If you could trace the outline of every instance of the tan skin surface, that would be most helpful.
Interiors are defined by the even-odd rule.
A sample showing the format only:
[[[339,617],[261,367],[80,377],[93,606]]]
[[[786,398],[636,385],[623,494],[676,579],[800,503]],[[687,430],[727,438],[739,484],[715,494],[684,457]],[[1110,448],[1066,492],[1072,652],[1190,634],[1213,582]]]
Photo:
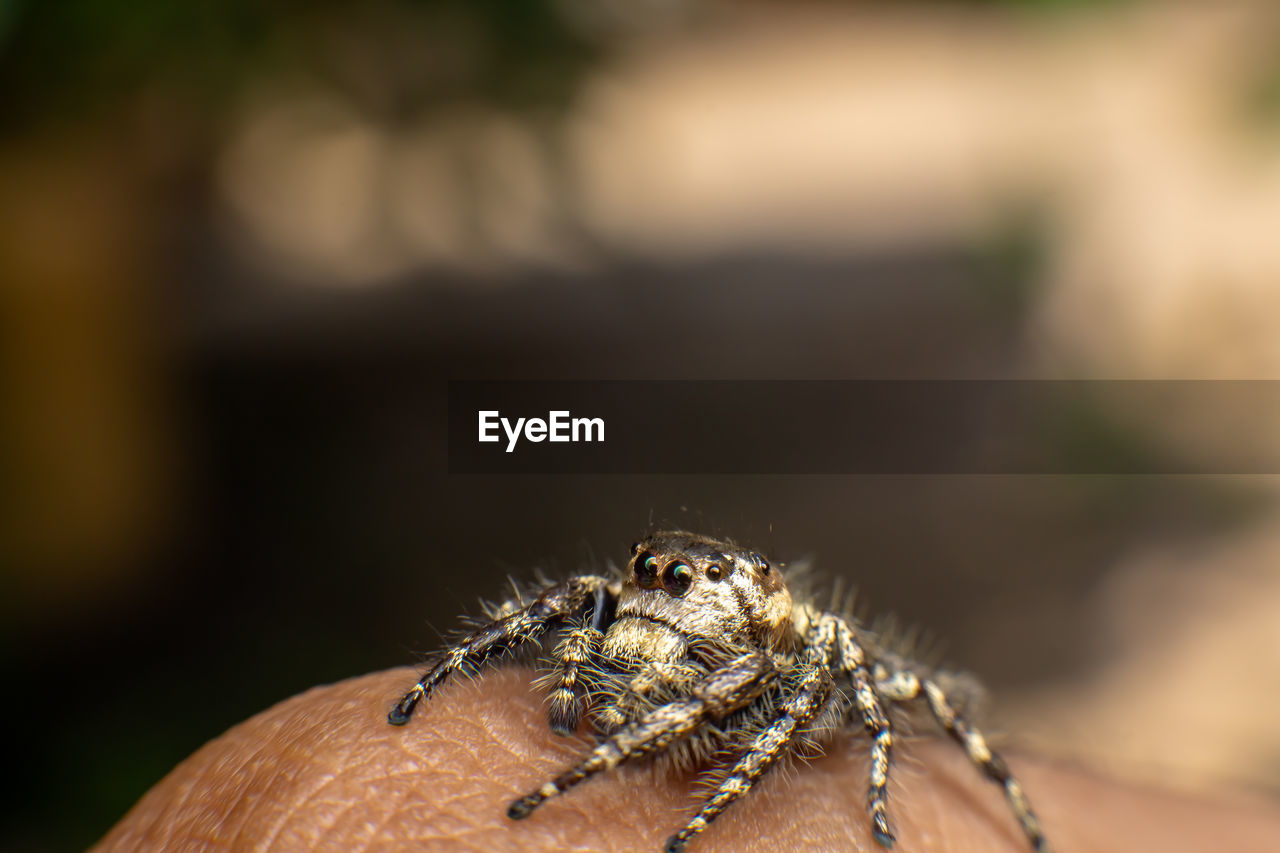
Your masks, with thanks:
[[[532,851],[657,851],[690,813],[693,783],[632,767],[598,776],[516,823],[505,816],[506,804],[550,778],[584,752],[586,739],[555,737],[546,726],[542,697],[530,689],[531,671],[506,668],[444,686],[402,729],[386,724],[386,711],[417,678],[416,671],[398,668],[311,690],[263,712],[203,747],[147,793],[97,847],[98,851],[165,849]],[[1009,762],[1024,783],[1058,853],[1105,853],[1280,850],[1280,812],[1255,803],[1206,801],[1103,780],[1080,771],[1014,755]],[[849,737],[822,758],[767,777],[757,790],[732,807],[690,846],[691,853],[764,850],[882,851],[871,839],[862,806],[867,782],[866,739]],[[896,767],[890,809],[900,835],[895,850],[913,853],[1024,852],[1029,849],[997,787],[978,775],[955,744],[924,736],[904,743]]]

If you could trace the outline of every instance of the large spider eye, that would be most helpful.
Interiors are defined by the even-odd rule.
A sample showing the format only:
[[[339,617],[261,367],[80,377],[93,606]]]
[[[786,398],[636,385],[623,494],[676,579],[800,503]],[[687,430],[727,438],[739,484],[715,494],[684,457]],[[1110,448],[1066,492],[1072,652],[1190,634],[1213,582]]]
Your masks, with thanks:
[[[712,581],[719,581],[723,576],[723,570],[721,566],[713,563],[706,568],[705,572],[708,579]]]
[[[662,584],[665,591],[670,595],[677,598],[683,596],[692,584],[694,573],[692,568],[683,562],[673,562],[666,567],[662,576]]]
[[[637,584],[642,588],[650,589],[655,588],[659,585],[658,576],[658,558],[654,555],[647,552],[638,556],[635,561],[634,570]]]

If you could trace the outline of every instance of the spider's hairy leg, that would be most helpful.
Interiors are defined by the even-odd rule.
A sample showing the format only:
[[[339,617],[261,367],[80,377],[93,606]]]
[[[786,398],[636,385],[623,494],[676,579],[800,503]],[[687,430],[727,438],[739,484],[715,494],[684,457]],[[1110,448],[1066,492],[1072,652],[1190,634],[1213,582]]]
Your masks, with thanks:
[[[867,808],[872,824],[872,835],[883,847],[892,847],[896,839],[888,822],[888,779],[893,747],[893,731],[882,700],[866,664],[866,654],[857,640],[855,630],[845,618],[832,613],[824,612],[813,616],[808,639],[808,657],[811,662],[821,663],[848,677],[853,688],[854,708],[872,741],[870,753],[870,780],[867,796]]]
[[[547,683],[554,686],[549,698],[548,721],[553,732],[562,735],[572,735],[578,728],[583,715],[583,700],[582,667],[598,652],[604,633],[588,624],[569,631],[554,651],[553,655],[557,663],[555,670],[547,677]]]
[[[606,734],[611,734],[662,702],[653,697],[660,692],[665,696],[688,695],[696,684],[709,674],[706,668],[690,662],[652,661],[643,665],[620,690],[606,697],[604,702],[592,712],[597,731]]]
[[[864,665],[860,665],[850,674],[854,687],[855,706],[860,714],[864,727],[872,739],[870,781],[867,798],[867,808],[872,820],[872,832],[876,841],[885,847],[892,847],[896,839],[889,826],[887,814],[888,800],[887,786],[893,745],[892,727]]]
[[[728,775],[720,784],[695,817],[679,832],[670,838],[665,847],[666,853],[681,853],[695,835],[703,830],[732,803],[747,793],[780,755],[784,755],[804,726],[813,721],[826,705],[834,686],[830,676],[824,668],[812,666],[782,706],[781,715],[760,733],[743,753]]]
[[[543,589],[531,603],[479,629],[447,650],[410,691],[396,704],[388,715],[388,721],[395,726],[407,723],[417,703],[427,696],[452,673],[466,666],[482,662],[494,654],[537,638],[566,619],[583,614],[590,605],[600,613],[609,594],[607,578],[584,574]]]
[[[564,792],[600,772],[611,769],[632,758],[665,748],[677,740],[692,734],[706,719],[718,719],[753,702],[777,676],[772,659],[763,653],[754,652],[741,656],[711,673],[694,687],[690,696],[659,707],[639,720],[617,731],[598,745],[578,764],[532,793],[513,801],[507,815],[513,819],[525,818],[545,800]]]
[[[882,664],[877,664],[874,671],[876,691],[889,702],[905,702],[916,698],[920,692],[920,682],[917,676],[908,670],[890,670]]]
[[[965,750],[970,760],[991,779],[1003,787],[1008,801],[1033,849],[1041,853],[1049,853],[1050,849],[1039,822],[1033,811],[1021,785],[1011,773],[1003,759],[989,748],[983,735],[953,708],[942,688],[932,680],[925,679],[922,684],[923,690],[931,711],[939,723]]]

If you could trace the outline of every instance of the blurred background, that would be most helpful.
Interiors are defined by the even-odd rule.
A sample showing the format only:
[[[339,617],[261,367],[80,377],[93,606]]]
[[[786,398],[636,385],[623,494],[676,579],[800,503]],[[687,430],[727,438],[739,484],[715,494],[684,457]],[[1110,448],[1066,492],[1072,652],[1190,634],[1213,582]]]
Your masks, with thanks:
[[[856,584],[865,603],[944,637],[945,659],[979,672],[993,691],[992,724],[1021,746],[1080,760],[1114,774],[1197,790],[1280,793],[1280,524],[1276,477],[621,477],[447,476],[444,437],[446,379],[1129,378],[1280,379],[1280,9],[1265,0],[1034,0],[754,3],[725,0],[487,0],[167,3],[156,0],[0,0],[0,616],[11,774],[0,808],[0,848],[73,851],[93,842],[179,760],[241,719],[314,684],[419,660],[476,600],[536,566],[563,573],[625,557],[628,545],[652,525],[678,525],[734,537]],[[1233,441],[1270,448],[1280,424],[1213,410],[1134,414],[1118,395],[1064,423],[1058,439],[1080,447],[1156,447],[1194,461],[1225,418]]]

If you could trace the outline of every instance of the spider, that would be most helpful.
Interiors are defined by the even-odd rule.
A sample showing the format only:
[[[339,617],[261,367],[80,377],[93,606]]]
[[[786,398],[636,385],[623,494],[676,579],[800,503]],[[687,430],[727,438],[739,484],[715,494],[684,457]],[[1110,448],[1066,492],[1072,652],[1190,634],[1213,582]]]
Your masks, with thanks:
[[[388,714],[390,724],[407,724],[416,705],[453,674],[561,629],[550,672],[540,682],[549,692],[549,725],[557,734],[574,734],[585,717],[599,733],[595,747],[575,766],[510,805],[509,818],[524,819],[542,803],[617,765],[644,756],[662,756],[679,769],[705,765],[712,792],[697,812],[666,844],[666,853],[678,853],[781,759],[830,740],[847,723],[862,728],[870,739],[870,775],[866,805],[874,838],[887,849],[896,841],[888,819],[887,787],[895,739],[890,709],[922,699],[943,729],[963,748],[974,765],[1000,786],[1034,851],[1050,850],[1021,785],[964,714],[976,687],[910,659],[856,619],[794,600],[777,567],[758,553],[725,541],[681,531],[658,532],[633,546],[626,570],[613,576],[581,575],[542,588],[528,603],[522,595],[490,611],[491,621],[448,649]]]

